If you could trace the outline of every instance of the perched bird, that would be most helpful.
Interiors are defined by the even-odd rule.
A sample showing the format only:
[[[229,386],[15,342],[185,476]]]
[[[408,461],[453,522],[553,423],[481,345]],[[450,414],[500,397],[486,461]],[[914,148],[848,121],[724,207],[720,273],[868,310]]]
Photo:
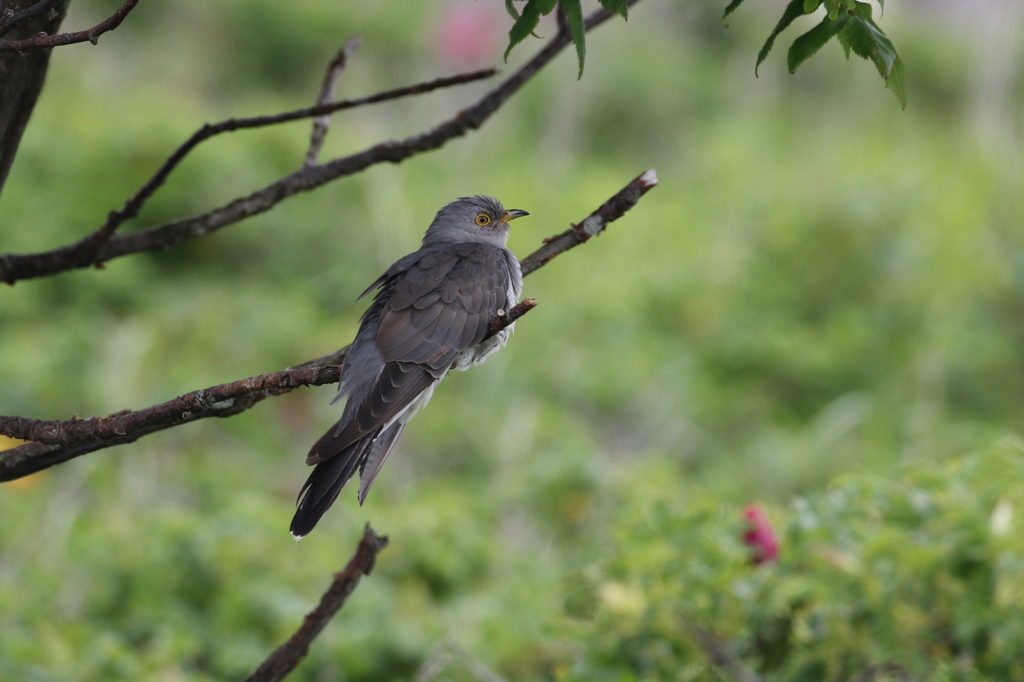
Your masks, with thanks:
[[[316,467],[301,490],[290,530],[297,539],[307,535],[338,496],[340,490],[358,469],[360,473],[359,502],[363,502],[378,472],[411,417],[429,401],[434,389],[450,369],[466,370],[504,345],[513,324],[486,339],[492,319],[510,310],[518,301],[523,283],[518,259],[506,248],[510,220],[529,214],[524,210],[506,209],[494,197],[462,197],[441,209],[425,233],[419,250],[398,260],[359,297],[378,290],[362,321],[343,365],[337,399],[348,398],[339,422],[314,444],[305,462]]]

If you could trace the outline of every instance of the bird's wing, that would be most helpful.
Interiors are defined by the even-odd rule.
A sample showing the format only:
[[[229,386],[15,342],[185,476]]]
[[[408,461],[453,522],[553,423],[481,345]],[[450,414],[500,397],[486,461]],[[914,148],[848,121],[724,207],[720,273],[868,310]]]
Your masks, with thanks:
[[[414,363],[426,367],[437,378],[441,378],[461,352],[479,344],[486,334],[490,323],[500,309],[507,305],[506,296],[510,283],[510,276],[502,248],[483,244],[463,243],[454,244],[443,250],[426,254],[395,280],[393,293],[381,313],[376,343],[384,362]]]
[[[442,378],[462,351],[475,346],[483,339],[498,310],[507,305],[506,296],[510,278],[502,250],[493,246],[463,243],[424,253],[384,285],[374,307],[379,313],[376,346],[385,365],[364,390],[358,390],[360,401],[347,410],[337,427],[313,447],[306,461],[311,464],[328,459],[358,440],[390,423],[407,411],[427,389]]]
[[[311,449],[306,462],[311,465],[333,457],[361,439],[375,433],[401,415],[428,389],[438,380],[429,371],[415,364],[398,362],[386,363],[374,382],[367,389],[362,400],[351,409],[347,406],[342,418],[333,429],[324,434]]]

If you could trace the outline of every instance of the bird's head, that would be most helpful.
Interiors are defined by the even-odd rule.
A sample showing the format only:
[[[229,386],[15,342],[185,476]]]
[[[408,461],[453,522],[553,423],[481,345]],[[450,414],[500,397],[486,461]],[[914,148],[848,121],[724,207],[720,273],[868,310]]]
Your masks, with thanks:
[[[497,199],[486,196],[478,195],[471,197],[462,197],[444,207],[439,211],[425,234],[423,241],[424,245],[446,242],[481,242],[505,247],[509,233],[509,222],[516,218],[528,215],[527,211],[516,209],[505,209]]]

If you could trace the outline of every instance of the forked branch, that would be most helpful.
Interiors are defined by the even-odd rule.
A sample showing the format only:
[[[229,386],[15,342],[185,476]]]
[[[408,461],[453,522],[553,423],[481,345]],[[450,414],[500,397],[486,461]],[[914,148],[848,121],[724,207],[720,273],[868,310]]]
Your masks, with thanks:
[[[12,284],[19,280],[50,275],[72,269],[98,265],[117,257],[140,252],[162,250],[196,237],[202,236],[268,210],[283,200],[300,192],[311,190],[335,179],[354,174],[380,163],[398,163],[412,156],[439,148],[448,142],[482,126],[503,104],[571,42],[570,34],[560,31],[531,59],[496,88],[471,105],[433,128],[401,140],[384,141],[356,153],[321,164],[305,164],[296,171],[254,192],[203,214],[127,233],[114,234],[118,226],[137,214],[142,205],[184,155],[197,144],[213,134],[204,127],[171,156],[160,171],[119,211],[111,213],[104,225],[78,242],[52,251],[30,254],[0,254],[0,281]],[[617,15],[608,10],[601,9],[591,14],[584,22],[588,31]],[[340,102],[302,110],[301,118],[320,116],[345,107]],[[240,129],[236,120],[217,124],[231,130]],[[639,0],[625,0],[630,5]]]
[[[31,441],[0,453],[0,481],[14,480],[88,453],[115,445],[132,442],[147,434],[206,418],[231,416],[246,410],[267,397],[286,393],[298,387],[338,382],[346,348],[327,356],[290,368],[187,393],[172,400],[144,409],[120,412],[103,418],[56,420],[42,420],[16,416],[0,416],[0,435]],[[651,170],[638,176],[581,222],[572,226],[564,233],[545,239],[542,247],[521,261],[524,277],[557,256],[601,233],[609,223],[617,219],[636,204],[643,195],[657,183],[655,172]],[[536,303],[531,299],[527,299],[492,322],[491,329],[495,333],[529,311]]]

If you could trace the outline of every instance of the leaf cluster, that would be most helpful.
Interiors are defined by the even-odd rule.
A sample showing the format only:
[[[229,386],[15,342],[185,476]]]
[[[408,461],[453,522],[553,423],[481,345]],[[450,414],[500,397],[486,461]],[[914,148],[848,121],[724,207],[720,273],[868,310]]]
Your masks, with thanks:
[[[521,9],[516,9],[515,0],[506,0],[506,10],[516,20],[509,33],[509,44],[504,55],[506,62],[514,47],[534,33],[541,17],[549,14],[560,7],[569,28],[577,53],[579,68],[579,77],[582,77],[586,52],[584,20],[580,0],[526,0]],[[599,0],[603,7],[628,20],[628,0]]]
[[[791,0],[760,50],[756,61],[755,72],[773,48],[775,39],[799,17],[813,14],[823,7],[825,12],[819,23],[795,39],[788,50],[787,65],[790,72],[794,74],[797,68],[834,37],[839,42],[848,59],[851,53],[873,62],[886,85],[894,94],[902,107],[906,107],[905,78],[905,67],[892,42],[874,20],[871,4],[858,0]],[[725,20],[744,0],[733,0],[727,7],[723,16]],[[879,5],[884,7],[884,0],[879,0]]]

